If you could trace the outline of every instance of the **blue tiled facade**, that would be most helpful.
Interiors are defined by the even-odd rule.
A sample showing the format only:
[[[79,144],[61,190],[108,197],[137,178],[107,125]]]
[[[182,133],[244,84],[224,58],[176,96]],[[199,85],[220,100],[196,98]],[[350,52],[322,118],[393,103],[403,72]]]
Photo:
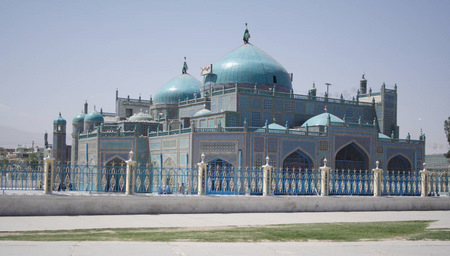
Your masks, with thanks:
[[[374,168],[376,160],[380,162],[382,167],[387,168],[391,159],[398,156],[410,163],[414,172],[424,161],[425,135],[416,140],[398,138],[399,130],[397,123],[397,87],[388,90],[383,83],[380,92],[367,92],[367,80],[361,79],[361,87],[353,100],[337,99],[316,96],[315,86],[307,95],[296,95],[292,88],[292,76],[272,57],[248,42],[212,65],[212,72],[205,75],[203,82],[197,81],[183,69],[183,74],[169,81],[156,95],[155,99],[145,100],[116,97],[116,113],[100,113],[105,120],[87,124],[80,115],[75,117],[81,121],[74,122],[72,135],[73,141],[72,163],[86,165],[111,165],[128,160],[128,152],[133,150],[135,159],[140,165],[151,165],[159,167],[184,167],[195,168],[203,152],[206,156],[206,161],[214,163],[219,159],[237,168],[261,167],[267,155],[275,168],[301,168],[301,162],[307,160],[312,168],[319,168],[326,157],[331,168],[349,168],[353,166],[368,169]],[[313,118],[322,118],[321,123],[304,125]],[[84,115],[89,115],[86,108]],[[143,109],[136,113],[138,107]]]

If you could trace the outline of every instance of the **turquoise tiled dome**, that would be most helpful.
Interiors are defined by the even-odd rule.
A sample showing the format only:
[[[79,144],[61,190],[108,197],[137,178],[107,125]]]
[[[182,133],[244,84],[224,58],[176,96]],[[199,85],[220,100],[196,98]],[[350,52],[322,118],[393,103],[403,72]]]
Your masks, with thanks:
[[[99,112],[95,111],[93,112],[92,112],[86,115],[84,119],[84,122],[102,122],[102,123],[104,122],[104,118],[103,117]]]
[[[228,54],[216,63],[213,64],[212,73],[207,75],[204,80],[204,85],[206,86],[231,83],[246,84],[253,87],[255,84],[260,85],[267,85],[271,88],[275,84],[278,91],[283,91],[288,92],[292,89],[292,85],[290,75],[282,65],[269,55],[248,42]],[[274,76],[276,77],[276,83],[274,82]]]
[[[201,116],[210,115],[211,113],[211,111],[207,109],[202,109],[198,111],[197,111],[194,115],[193,117],[197,117]]]
[[[58,118],[55,119],[53,123],[56,124],[64,124],[65,126],[66,122],[66,121],[63,117],[62,119],[61,112],[58,117]]]
[[[309,127],[314,126],[326,126],[328,121],[328,117],[330,117],[330,122],[335,123],[342,123],[343,125],[344,121],[342,119],[332,114],[328,113],[324,113],[317,115],[309,119],[304,123],[303,123],[301,127],[306,127],[307,124]]]
[[[194,98],[194,94],[196,91],[199,97],[200,95],[200,91],[201,83],[197,79],[186,73],[178,76],[166,83],[163,87],[159,89],[154,98],[154,104],[178,104],[178,100],[192,99]]]
[[[82,113],[80,113],[80,114],[73,118],[72,123],[75,124],[82,124],[84,121],[86,114]]]

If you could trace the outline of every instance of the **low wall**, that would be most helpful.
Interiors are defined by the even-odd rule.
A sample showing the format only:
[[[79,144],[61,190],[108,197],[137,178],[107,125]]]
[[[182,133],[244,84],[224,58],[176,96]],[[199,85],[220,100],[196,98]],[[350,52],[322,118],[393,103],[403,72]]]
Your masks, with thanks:
[[[331,196],[327,197],[305,196],[298,197],[292,196],[270,196],[266,197],[256,196],[142,196],[138,195],[128,196],[121,195],[109,196],[100,195],[80,196],[69,196],[44,195],[40,196],[0,196],[0,216],[31,216],[54,215],[106,215],[129,214],[193,213],[234,213],[257,212],[306,212],[349,211],[387,211],[450,210],[450,197],[373,197]]]

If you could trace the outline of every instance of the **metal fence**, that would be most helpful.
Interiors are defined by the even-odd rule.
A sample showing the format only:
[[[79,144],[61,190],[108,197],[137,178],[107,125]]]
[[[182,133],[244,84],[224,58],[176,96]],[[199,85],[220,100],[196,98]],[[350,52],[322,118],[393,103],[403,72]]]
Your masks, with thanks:
[[[53,167],[53,178],[51,185],[53,191],[68,191],[107,192],[125,193],[126,189],[127,168],[126,164],[118,166],[99,166],[75,165],[56,163]],[[156,168],[148,166],[133,166],[132,184],[135,193],[174,194],[197,194],[200,186],[198,169],[182,168]],[[262,168],[251,168],[237,169],[230,167],[207,166],[205,174],[205,188],[206,194],[245,195],[263,195],[264,172]],[[426,190],[424,194],[434,196],[449,195],[449,172],[430,171],[426,183],[422,184],[422,176],[419,172],[391,171],[383,171],[381,175],[381,195],[388,196],[421,196],[423,186]],[[269,184],[271,195],[320,195],[323,178],[320,170],[284,169],[272,168]],[[43,190],[44,180],[44,164],[22,164],[0,163],[0,190]],[[374,173],[367,170],[330,170],[328,180],[329,195],[340,195],[369,196],[374,195]]]

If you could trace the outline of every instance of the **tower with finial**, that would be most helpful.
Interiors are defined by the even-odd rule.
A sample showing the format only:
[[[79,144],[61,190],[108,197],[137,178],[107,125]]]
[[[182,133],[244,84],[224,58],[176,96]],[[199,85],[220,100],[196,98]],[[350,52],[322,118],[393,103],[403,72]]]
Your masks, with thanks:
[[[187,74],[188,67],[186,61],[186,57],[184,57],[184,62],[182,70],[182,74]]]
[[[57,162],[64,162],[69,159],[66,159],[66,120],[62,117],[60,112],[59,115],[54,121],[53,124],[53,156]]]
[[[243,36],[243,40],[245,44],[248,44],[249,43],[250,35],[250,34],[247,27],[247,23],[245,23],[246,29]]]
[[[367,92],[367,80],[365,78],[365,73],[364,75],[363,73],[362,78],[360,81],[360,93],[362,94],[366,94]]]

